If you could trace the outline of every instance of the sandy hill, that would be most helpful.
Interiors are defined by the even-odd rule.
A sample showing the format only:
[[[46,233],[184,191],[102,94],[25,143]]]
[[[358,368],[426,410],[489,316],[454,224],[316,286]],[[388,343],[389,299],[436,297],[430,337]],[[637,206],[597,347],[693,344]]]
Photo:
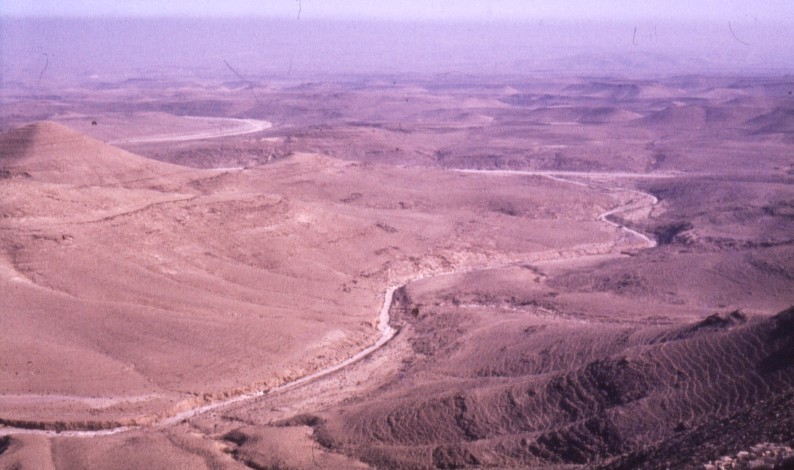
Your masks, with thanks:
[[[633,122],[642,126],[661,127],[679,129],[701,129],[705,127],[707,123],[707,114],[706,110],[703,106],[691,105],[672,105],[659,111],[653,112],[646,116]]]
[[[794,132],[794,107],[779,107],[769,112],[753,118],[747,121],[748,125],[755,129],[757,133],[787,133]]]
[[[534,122],[551,124],[558,123],[573,123],[592,124],[620,123],[633,121],[643,117],[642,115],[624,108],[611,106],[584,107],[572,106],[551,106],[537,108],[528,112],[526,116]]]
[[[640,85],[632,83],[618,83],[590,82],[590,83],[570,85],[564,91],[572,92],[579,95],[588,96],[594,96],[606,98],[612,100],[625,100],[637,97],[641,89]]]
[[[581,107],[567,106],[551,106],[547,107],[542,107],[531,110],[525,115],[534,122],[542,123],[575,122],[587,111]]]
[[[585,124],[595,124],[619,122],[627,122],[641,117],[641,115],[632,111],[625,109],[610,107],[600,107],[590,109],[581,116],[578,121]]]
[[[616,463],[618,468],[685,466],[709,454],[701,447],[703,433],[722,432],[736,425],[762,441],[792,422],[790,413],[778,423],[765,412],[763,422],[754,417],[767,401],[781,400],[791,406],[790,388],[794,383],[791,364],[793,308],[772,317],[749,319],[740,312],[716,314],[696,322],[673,327],[581,324],[571,320],[540,324],[523,317],[509,320],[522,328],[508,328],[507,323],[488,326],[465,340],[447,334],[478,319],[433,314],[415,323],[414,328],[432,328],[436,337],[433,342],[412,341],[413,351],[427,358],[429,380],[419,381],[413,374],[420,358],[401,372],[401,378],[369,398],[323,415],[317,430],[321,444],[352,455],[378,467],[417,467],[458,468],[466,466],[535,467]],[[688,453],[655,452],[674,442],[686,446]],[[732,433],[733,442],[724,444],[741,444],[742,438]],[[500,311],[500,320],[509,314]]]
[[[733,127],[742,127],[748,119],[749,119],[764,111],[756,106],[745,106],[738,105],[734,106],[710,106],[706,108],[706,118],[709,123]]]
[[[145,158],[108,145],[53,122],[43,121],[10,131],[0,137],[0,175],[7,177],[21,176],[44,182],[89,185],[115,184],[157,174],[179,172],[179,167],[150,160]]]

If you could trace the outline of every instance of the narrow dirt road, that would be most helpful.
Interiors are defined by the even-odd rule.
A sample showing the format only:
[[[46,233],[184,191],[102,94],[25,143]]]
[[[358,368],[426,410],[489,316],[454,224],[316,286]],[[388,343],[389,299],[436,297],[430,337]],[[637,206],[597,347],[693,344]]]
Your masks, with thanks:
[[[595,187],[591,184],[574,180],[568,178],[601,178],[608,179],[612,178],[627,179],[663,179],[681,176],[675,173],[662,173],[596,172],[591,173],[575,171],[549,171],[541,170],[537,171],[525,170],[470,170],[464,169],[455,171],[466,173],[483,174],[505,176],[541,176],[557,181],[582,186]],[[637,238],[644,240],[648,249],[658,245],[655,240],[642,233],[610,220],[610,216],[620,213],[655,206],[659,201],[654,195],[637,190],[612,187],[607,189],[615,191],[621,191],[638,195],[640,199],[604,212],[598,215],[597,220],[601,221],[626,232]]]
[[[563,178],[572,178],[576,177],[583,178],[610,178],[633,179],[665,179],[683,176],[684,173],[665,172],[651,173],[611,172],[597,172],[553,170],[490,170],[468,169],[460,169],[454,171],[465,173],[500,175],[516,175],[537,176],[552,177],[555,179],[572,182]]]
[[[105,436],[148,427],[168,427],[205,413],[270,395],[282,395],[286,392],[310,383],[316,384],[324,379],[330,379],[333,374],[358,362],[384,347],[396,335],[396,330],[389,325],[390,317],[389,312],[393,299],[394,292],[405,284],[428,277],[428,275],[419,275],[400,285],[392,285],[386,288],[377,326],[380,335],[374,343],[343,361],[269,390],[260,390],[200,406],[166,417],[147,425],[126,426],[100,430],[78,430],[57,432],[48,430],[8,427],[0,427],[0,436],[12,434],[36,434],[53,436],[88,437]],[[627,191],[640,195],[640,200],[633,200],[628,203],[606,211],[596,216],[598,220],[613,226],[643,241],[647,249],[656,246],[656,241],[641,233],[609,220],[609,216],[622,212],[650,207],[658,203],[658,199],[650,194],[641,191],[618,188],[608,188],[619,191]],[[490,172],[486,170],[460,170],[469,173],[489,174],[503,176],[542,176],[566,183],[589,186],[589,184],[565,179],[564,176],[584,177],[587,173],[573,172],[544,172],[506,171]],[[468,268],[435,274],[431,276],[449,275],[478,269],[493,268],[498,266]],[[632,178],[640,179],[646,177],[658,178],[663,176],[655,175],[631,174]],[[619,177],[628,177],[629,173],[618,173]],[[598,173],[599,176],[608,177],[610,173]],[[373,362],[373,367],[378,367],[377,362]]]
[[[267,121],[250,119],[188,117],[191,119],[210,119],[213,121],[220,121],[235,124],[234,126],[226,129],[209,130],[181,133],[153,135],[119,139],[107,142],[109,145],[130,144],[141,144],[190,141],[242,135],[259,132],[271,128],[273,124]]]

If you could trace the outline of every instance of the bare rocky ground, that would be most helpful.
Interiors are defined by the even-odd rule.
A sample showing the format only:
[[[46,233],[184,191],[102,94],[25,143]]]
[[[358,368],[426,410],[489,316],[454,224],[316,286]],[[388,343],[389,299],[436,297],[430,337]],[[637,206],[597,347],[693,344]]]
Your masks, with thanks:
[[[500,80],[457,77],[270,85],[253,100],[250,87],[199,83],[129,83],[37,97],[25,90],[4,90],[1,114],[0,284],[4,305],[0,373],[0,464],[9,468],[324,468],[590,467],[625,468],[788,466],[793,441],[794,227],[792,82],[785,79],[692,77],[653,81],[555,79]],[[390,314],[397,336],[364,360],[298,388],[274,388],[339,362],[375,341],[377,316],[385,289],[399,285]],[[142,136],[223,133],[237,125],[227,118],[271,121],[273,128],[223,138],[145,142]],[[265,394],[173,421],[180,412],[257,391]],[[462,173],[461,169],[502,170],[502,174]]]

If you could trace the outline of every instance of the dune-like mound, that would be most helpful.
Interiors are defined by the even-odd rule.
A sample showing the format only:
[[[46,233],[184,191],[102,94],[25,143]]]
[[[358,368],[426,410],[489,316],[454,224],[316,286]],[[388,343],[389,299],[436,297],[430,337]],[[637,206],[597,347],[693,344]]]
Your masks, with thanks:
[[[655,127],[660,127],[676,129],[703,129],[708,123],[706,110],[703,106],[691,105],[672,105],[659,111],[653,112],[633,122],[640,125]]]
[[[754,116],[758,115],[760,111],[764,109],[757,106],[750,106],[737,105],[733,106],[707,106],[706,113],[707,122],[711,124],[719,124],[723,126],[735,128],[743,128],[746,121]]]
[[[109,145],[74,131],[60,124],[47,121],[41,121],[9,132],[0,136],[0,175],[4,177],[27,177],[41,182],[87,185],[115,184],[140,178],[175,171],[179,167],[153,161]]]
[[[583,108],[570,106],[550,106],[546,107],[542,107],[531,110],[526,115],[528,119],[534,122],[549,124],[558,123],[574,123],[586,112]]]
[[[782,409],[793,404],[790,390],[794,383],[794,307],[775,316],[752,319],[740,312],[714,314],[694,323],[676,326],[629,326],[585,324],[565,321],[528,325],[518,328],[493,327],[472,336],[455,337],[454,331],[469,328],[472,320],[429,315],[414,326],[420,330],[425,322],[433,324],[434,342],[413,342],[414,350],[432,359],[414,376],[409,365],[403,372],[403,380],[318,421],[318,440],[327,447],[356,456],[378,467],[420,467],[457,468],[470,465],[513,467],[561,465],[614,465],[627,468],[677,466],[714,458],[722,449],[705,447],[709,439],[702,437],[721,432],[723,448],[740,450],[747,443],[794,438],[779,422],[761,409],[775,402]],[[689,455],[673,451],[675,447],[686,448]]]
[[[614,123],[627,122],[642,117],[640,114],[624,109],[609,107],[599,107],[597,108],[593,108],[585,112],[579,119],[579,123],[590,124]]]
[[[748,120],[747,124],[753,128],[755,133],[790,133],[794,132],[794,107],[779,107],[769,112]]]
[[[642,86],[634,83],[616,83],[594,82],[589,83],[570,85],[564,90],[578,95],[600,97],[612,100],[625,100],[634,98],[638,96]]]

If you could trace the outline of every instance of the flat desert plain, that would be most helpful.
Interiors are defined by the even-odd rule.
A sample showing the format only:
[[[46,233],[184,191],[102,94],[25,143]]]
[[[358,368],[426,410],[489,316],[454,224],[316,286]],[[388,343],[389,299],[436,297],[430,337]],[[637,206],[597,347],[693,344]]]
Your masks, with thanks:
[[[794,104],[791,78],[691,76],[656,80],[541,78],[484,78],[450,74],[426,79],[371,77],[314,82],[233,83],[167,80],[126,81],[65,88],[56,95],[38,95],[22,85],[3,89],[0,129],[0,465],[4,468],[547,468],[784,467],[794,460]]]

